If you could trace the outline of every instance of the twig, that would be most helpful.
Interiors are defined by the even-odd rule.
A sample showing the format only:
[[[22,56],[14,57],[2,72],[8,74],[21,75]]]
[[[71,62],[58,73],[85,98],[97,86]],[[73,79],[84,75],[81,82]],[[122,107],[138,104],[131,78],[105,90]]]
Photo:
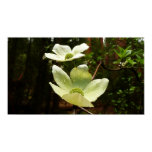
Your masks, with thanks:
[[[102,67],[107,70],[110,71],[118,71],[124,69],[122,67],[120,68],[115,69],[111,69],[105,66],[103,62],[102,64]]]
[[[99,68],[101,64],[101,61],[100,61],[92,77],[92,81],[94,79]]]
[[[122,67],[115,69],[111,69],[105,66],[103,62],[102,64],[101,64],[103,68],[109,71],[118,71],[127,69],[132,71],[134,74],[138,82],[141,82],[140,77],[139,79],[137,71],[133,68],[135,67]]]
[[[92,115],[94,114],[92,113],[86,109],[82,107],[77,106],[79,107],[79,108]]]

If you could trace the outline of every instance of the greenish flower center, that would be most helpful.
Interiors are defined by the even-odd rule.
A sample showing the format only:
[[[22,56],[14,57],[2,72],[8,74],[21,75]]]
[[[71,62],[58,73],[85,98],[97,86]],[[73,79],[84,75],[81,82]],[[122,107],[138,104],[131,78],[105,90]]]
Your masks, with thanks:
[[[84,95],[83,91],[79,88],[74,88],[69,92],[72,93],[80,93],[83,97]]]
[[[65,60],[68,59],[72,58],[74,55],[70,53],[68,53],[67,55],[66,53]]]

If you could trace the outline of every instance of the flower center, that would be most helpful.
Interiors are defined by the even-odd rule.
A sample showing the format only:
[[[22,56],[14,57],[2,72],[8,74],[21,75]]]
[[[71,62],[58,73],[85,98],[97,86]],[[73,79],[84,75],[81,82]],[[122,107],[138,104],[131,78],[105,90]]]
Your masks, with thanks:
[[[84,95],[83,91],[79,88],[74,88],[69,92],[72,93],[80,93],[83,97]]]
[[[65,60],[68,59],[72,58],[74,55],[70,53],[68,53],[67,55],[66,53]]]

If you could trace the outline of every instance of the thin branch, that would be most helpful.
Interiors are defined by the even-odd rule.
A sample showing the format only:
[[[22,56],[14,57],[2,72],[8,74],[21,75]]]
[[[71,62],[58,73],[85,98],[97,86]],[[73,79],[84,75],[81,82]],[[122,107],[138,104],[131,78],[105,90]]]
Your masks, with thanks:
[[[77,106],[79,107],[79,108],[92,115],[94,114],[92,113],[86,109],[82,107]]]
[[[102,67],[107,70],[110,71],[118,71],[123,69],[123,68],[111,69],[105,66],[103,62],[102,64]]]
[[[137,71],[133,68],[135,67],[122,67],[115,69],[111,69],[105,66],[103,62],[102,64],[101,64],[104,69],[111,71],[119,71],[125,69],[123,70],[127,69],[131,70],[134,74],[137,80],[137,81],[141,82],[140,77],[139,79]]]
[[[102,62],[100,61],[92,77],[92,81],[94,79],[99,68]]]

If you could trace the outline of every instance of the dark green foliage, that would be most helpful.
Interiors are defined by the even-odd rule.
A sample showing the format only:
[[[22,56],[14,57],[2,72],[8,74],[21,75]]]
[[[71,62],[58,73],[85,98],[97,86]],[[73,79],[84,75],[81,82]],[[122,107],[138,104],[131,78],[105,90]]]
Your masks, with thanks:
[[[105,38],[103,43],[103,38],[53,38],[9,38],[8,41],[8,114],[66,114],[73,113],[74,109],[77,113],[81,114],[85,113],[84,111],[63,101],[54,93],[49,84],[49,81],[55,83],[53,79],[51,70],[53,64],[60,66],[69,74],[72,68],[82,64],[87,64],[89,67],[89,72],[93,75],[99,63],[101,64],[94,78],[109,78],[109,84],[105,93],[94,103],[95,108],[90,108],[87,110],[97,114],[144,114],[144,43],[143,38]],[[56,43],[64,45],[69,45],[71,48],[82,43],[87,43],[90,45],[90,49],[83,58],[67,62],[60,63],[52,60],[42,60],[44,53],[50,52]]]

